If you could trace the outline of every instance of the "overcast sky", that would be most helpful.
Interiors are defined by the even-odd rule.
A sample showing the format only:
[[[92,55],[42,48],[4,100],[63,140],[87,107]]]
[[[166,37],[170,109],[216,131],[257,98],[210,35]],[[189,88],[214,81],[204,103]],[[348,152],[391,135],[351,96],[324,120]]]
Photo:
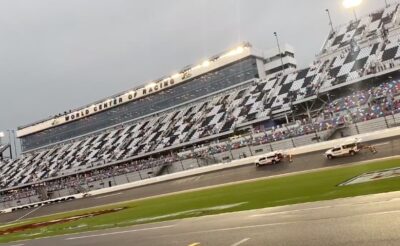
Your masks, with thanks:
[[[197,63],[242,41],[249,41],[258,49],[267,49],[276,46],[272,33],[278,31],[282,43],[287,42],[295,47],[298,61],[301,67],[308,65],[320,49],[329,30],[325,9],[329,7],[335,25],[342,24],[353,18],[353,12],[342,8],[342,0],[145,0],[139,1],[127,0],[0,0],[0,105],[1,109],[0,130],[10,129],[74,108],[81,106],[163,76],[172,74],[187,65]],[[384,6],[384,0],[364,0],[362,5],[357,10],[357,14],[362,15]]]

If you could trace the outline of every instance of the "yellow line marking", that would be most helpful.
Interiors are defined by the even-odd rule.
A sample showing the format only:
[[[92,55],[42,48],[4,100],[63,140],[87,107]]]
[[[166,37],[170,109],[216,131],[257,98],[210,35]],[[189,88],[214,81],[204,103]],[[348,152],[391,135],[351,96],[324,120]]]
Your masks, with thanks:
[[[194,243],[193,243],[187,246],[198,246],[202,245],[198,242]]]

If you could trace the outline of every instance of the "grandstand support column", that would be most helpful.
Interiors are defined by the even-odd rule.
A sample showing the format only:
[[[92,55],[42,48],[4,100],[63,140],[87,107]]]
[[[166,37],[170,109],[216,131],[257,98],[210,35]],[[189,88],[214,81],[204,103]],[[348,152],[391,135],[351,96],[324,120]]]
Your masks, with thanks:
[[[292,145],[295,149],[296,147],[296,146],[294,142],[292,135],[290,138],[292,143]]]
[[[217,158],[216,158],[214,153],[212,154],[211,155],[214,161],[214,163],[217,163]]]
[[[389,123],[388,123],[386,115],[384,117],[385,123],[387,128],[390,128]]]
[[[312,119],[311,114],[311,109],[313,106],[312,104],[311,107],[311,108],[309,106],[307,102],[306,103],[306,110],[308,118],[311,122]]]
[[[394,115],[394,111],[392,109],[392,111],[393,125],[396,126],[397,124],[396,119]]]
[[[39,194],[41,202],[42,201],[44,201],[49,199],[49,196],[48,196],[46,187],[42,184],[36,187],[36,192]]]
[[[181,165],[183,172],[185,169],[182,161],[182,157],[180,156],[179,156],[179,161]]]
[[[234,159],[232,152],[232,143],[230,140],[228,143],[228,147],[231,158],[231,160],[235,160]]]
[[[139,168],[138,172],[140,179],[143,180],[141,173],[141,170]]]
[[[253,153],[251,148],[253,137],[251,136],[249,143],[247,145],[249,149],[251,156],[253,156]]]
[[[200,167],[201,165],[199,161],[199,159],[196,155],[195,159],[196,157],[197,166]]]
[[[355,124],[355,129],[356,127],[357,134],[360,134],[360,132],[356,121],[354,124]]]
[[[318,141],[316,142],[320,142],[320,138],[318,134],[317,133],[317,129],[314,130],[316,140]]]
[[[85,176],[84,181],[84,182],[86,186],[87,191],[90,191],[90,187],[87,179]]]
[[[307,101],[303,103],[299,104],[298,103],[299,107],[300,107],[304,110],[307,115],[309,121],[312,120],[311,114],[311,110],[313,109],[315,104],[317,100],[314,100],[310,106],[309,103]],[[320,100],[322,99],[318,98],[316,98]]]
[[[125,177],[127,181],[127,183],[130,183],[129,176],[128,178],[128,174],[125,174]]]
[[[359,133],[360,135],[359,127],[358,129],[357,121],[356,121],[351,113],[351,112],[347,115],[350,115],[352,122],[354,125],[356,129],[358,135]]]
[[[113,177],[114,185],[118,185],[116,181],[115,175],[113,175]]]
[[[170,171],[171,163],[165,167],[167,168],[165,169],[167,174],[170,174]]]

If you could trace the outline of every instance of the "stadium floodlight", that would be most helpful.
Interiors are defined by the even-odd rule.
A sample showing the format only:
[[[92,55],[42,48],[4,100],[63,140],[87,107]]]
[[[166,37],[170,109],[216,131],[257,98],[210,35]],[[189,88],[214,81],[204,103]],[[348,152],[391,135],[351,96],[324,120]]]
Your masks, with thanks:
[[[362,3],[362,0],[344,0],[343,2],[343,6],[348,9],[352,8],[353,10],[354,15],[355,17],[356,22],[357,20],[357,15],[355,9],[358,6]]]
[[[146,88],[152,88],[156,86],[156,83],[152,82],[150,83],[147,85],[146,84]]]
[[[182,75],[178,73],[175,74],[171,76],[172,79],[176,79],[180,77]]]
[[[208,67],[210,65],[210,61],[206,60],[208,61],[204,61],[202,64],[203,67]]]
[[[244,51],[244,47],[243,46],[239,46],[236,50],[237,53],[239,54],[243,52]]]
[[[362,3],[362,0],[344,0],[343,2],[343,6],[346,8],[354,8],[358,6]]]
[[[221,58],[229,57],[238,55],[244,52],[244,47],[242,46],[240,46],[228,52],[220,57]]]

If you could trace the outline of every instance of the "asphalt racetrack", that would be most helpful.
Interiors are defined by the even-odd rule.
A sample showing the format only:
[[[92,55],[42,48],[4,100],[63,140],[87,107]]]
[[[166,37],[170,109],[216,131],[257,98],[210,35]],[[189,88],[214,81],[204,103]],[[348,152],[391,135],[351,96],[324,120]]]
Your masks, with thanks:
[[[11,246],[37,246],[48,245],[67,246],[87,245],[106,246],[113,245],[126,246],[130,245],[141,246],[242,246],[255,245],[259,246],[268,245],[291,245],[295,246],[330,245],[400,245],[400,192],[393,192],[373,195],[302,204],[209,216],[135,226],[48,238],[5,244]]]
[[[117,192],[104,195],[91,197],[63,203],[55,204],[29,210],[22,210],[11,213],[0,215],[0,223],[12,222],[22,218],[26,219],[63,212],[120,202],[141,198],[198,188],[227,183],[290,173],[340,165],[378,158],[400,155],[400,138],[393,138],[370,143],[376,146],[378,153],[374,154],[366,150],[353,157],[345,157],[328,160],[323,156],[323,151],[306,154],[294,157],[293,163],[285,162],[272,166],[265,166],[257,168],[253,165],[248,165],[200,175],[146,186]]]

